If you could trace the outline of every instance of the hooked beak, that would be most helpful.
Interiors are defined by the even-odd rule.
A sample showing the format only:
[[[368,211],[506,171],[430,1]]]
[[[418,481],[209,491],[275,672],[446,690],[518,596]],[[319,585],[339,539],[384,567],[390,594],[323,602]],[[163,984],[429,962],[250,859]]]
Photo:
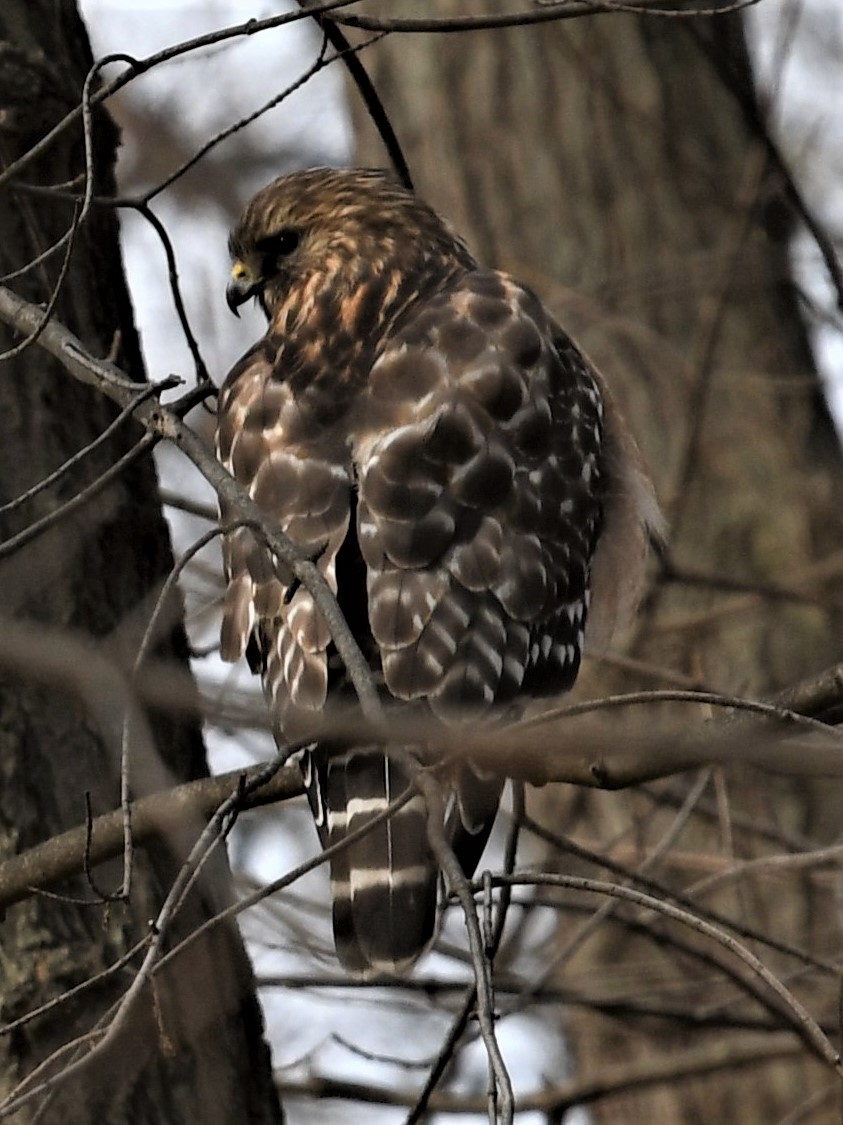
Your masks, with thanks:
[[[262,285],[262,280],[253,276],[245,264],[237,259],[232,267],[230,280],[226,289],[226,301],[229,308],[234,315],[239,317],[239,307],[252,297],[258,294]]]

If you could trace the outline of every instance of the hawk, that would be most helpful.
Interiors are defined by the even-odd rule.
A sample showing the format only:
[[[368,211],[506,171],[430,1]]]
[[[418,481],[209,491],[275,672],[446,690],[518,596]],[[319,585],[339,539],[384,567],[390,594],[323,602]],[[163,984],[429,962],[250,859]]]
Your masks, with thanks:
[[[577,678],[592,588],[604,618],[633,595],[643,568],[647,535],[659,519],[649,484],[598,374],[530,289],[507,274],[479,267],[464,243],[430,207],[379,170],[313,169],[279,177],[253,197],[230,236],[232,270],[226,298],[232,311],[254,297],[268,318],[267,332],[231,370],[219,395],[217,456],[265,513],[318,567],[335,594],[385,701],[447,725],[501,721],[532,698],[565,691]],[[314,600],[247,527],[224,537],[225,594],[221,641],[222,659],[235,662],[245,654],[253,671],[260,673],[278,741],[301,735],[329,700],[351,696],[347,676]],[[401,808],[331,860],[336,952],[349,972],[364,978],[407,971],[435,934],[439,873],[427,841],[425,801],[416,792]],[[337,842],[381,813],[414,784],[406,759],[364,746],[338,755],[317,747],[302,760],[306,788],[323,847]],[[478,863],[497,809],[502,783],[463,764],[451,768],[446,830],[467,876]]]

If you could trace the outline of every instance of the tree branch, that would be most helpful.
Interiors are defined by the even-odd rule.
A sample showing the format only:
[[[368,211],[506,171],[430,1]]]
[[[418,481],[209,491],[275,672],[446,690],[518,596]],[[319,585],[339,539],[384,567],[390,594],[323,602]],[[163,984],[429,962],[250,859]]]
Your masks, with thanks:
[[[118,809],[95,818],[90,825],[80,825],[0,864],[0,912],[31,894],[82,872],[86,857],[89,864],[95,865],[120,855],[123,848],[123,809]],[[183,826],[192,817],[201,825],[209,819],[225,799],[255,779],[266,766],[261,765],[195,781],[131,802],[132,833],[135,843],[143,843]],[[303,792],[301,774],[296,766],[288,766],[275,775],[259,789],[243,797],[243,808],[250,808],[294,797]]]
[[[572,1107],[638,1089],[699,1077],[722,1070],[769,1064],[799,1057],[801,1052],[788,1033],[769,1036],[722,1041],[631,1064],[601,1065],[599,1074],[572,1079],[516,1098],[515,1112],[540,1112],[558,1115]],[[299,1082],[277,1079],[277,1086],[281,1094],[350,1100],[382,1105],[412,1106],[415,1099],[414,1092],[370,1086],[364,1084],[313,1077]],[[485,1097],[435,1092],[431,1096],[430,1109],[434,1112],[483,1114],[487,1108]]]
[[[764,983],[771,993],[769,1005],[786,1018],[808,1048],[843,1077],[843,1065],[840,1054],[805,1007],[749,949],[719,927],[710,923],[698,915],[655,897],[626,886],[575,876],[550,874],[545,872],[534,872],[525,875],[493,876],[494,885],[554,886],[617,898],[645,907],[680,923],[720,944],[739,960]]]
[[[674,18],[692,19],[730,14],[757,5],[761,0],[709,0],[708,6],[701,6],[699,0],[638,0],[632,3],[621,0],[559,0],[555,3],[543,3],[540,7],[503,13],[433,17],[399,17],[349,14],[331,14],[328,18],[341,25],[369,31],[411,33],[456,33],[483,30],[496,30],[600,15],[626,13]]]

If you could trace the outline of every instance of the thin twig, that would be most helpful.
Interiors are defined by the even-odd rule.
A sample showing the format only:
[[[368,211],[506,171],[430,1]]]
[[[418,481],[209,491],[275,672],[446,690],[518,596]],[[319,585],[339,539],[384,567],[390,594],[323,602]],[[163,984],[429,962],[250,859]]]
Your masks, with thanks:
[[[81,211],[78,205],[74,208],[74,216],[66,240],[66,247],[65,252],[56,282],[52,287],[48,301],[45,307],[39,323],[34,326],[26,337],[16,345],[0,353],[0,361],[10,360],[18,356],[36,342],[50,320],[53,314],[64,284],[69,269],[76,236],[81,220]],[[29,266],[34,265],[34,261],[30,261]]]
[[[233,528],[213,528],[196,540],[175,563],[162,586],[140,642],[131,674],[131,684],[133,688],[156,640],[162,615],[168,607],[184,569],[198,552],[220,535]],[[120,804],[123,814],[124,847],[122,885],[116,898],[128,901],[131,893],[133,862],[133,846],[131,812],[130,749],[132,742],[132,724],[138,713],[133,689],[124,717],[121,742],[120,771]]]
[[[727,869],[706,877],[684,888],[683,894],[689,898],[709,893],[729,882],[755,872],[763,872],[802,871],[808,868],[829,864],[838,867],[843,859],[843,844],[836,844],[799,854],[771,855],[736,862]]]
[[[336,22],[328,16],[316,13],[313,18],[320,30],[337,52],[337,56],[344,64],[362,100],[364,106],[383,143],[390,160],[404,187],[410,191],[414,190],[413,181],[405,155],[378,93],[359,56],[360,47],[352,47]],[[376,42],[387,33],[383,32],[363,46]],[[300,0],[300,5],[307,11],[307,3]]]
[[[247,910],[263,902],[274,894],[286,889],[312,871],[328,862],[338,853],[350,847],[370,833],[379,825],[392,817],[414,797],[415,791],[411,786],[402,794],[360,828],[347,834],[338,842],[323,849],[317,854],[250,894],[243,897],[200,925],[160,960],[158,970],[162,969],[175,958],[183,955],[195,941],[220,924],[232,920]]]
[[[257,120],[286,100],[329,64],[334,58],[325,59],[323,47],[316,59],[303,73],[280,92],[274,95],[255,110],[218,132],[209,140],[198,148],[176,169],[144,194],[142,201],[137,202],[122,200],[114,201],[120,206],[144,206],[183,176],[213,149]]]
[[[782,1021],[769,1016],[733,1015],[724,1012],[698,1011],[684,998],[668,1004],[636,990],[632,995],[610,996],[595,994],[585,994],[576,988],[563,986],[555,982],[544,987],[535,997],[536,1002],[587,1009],[622,1021],[638,1020],[650,1024],[654,1019],[697,1030],[760,1031],[774,1033],[783,1029]],[[415,975],[410,978],[385,979],[375,983],[324,972],[325,973],[288,975],[258,974],[257,987],[296,990],[366,991],[374,988],[405,992],[430,998],[447,997],[465,990],[464,980]],[[527,978],[509,973],[499,973],[496,978],[496,987],[499,993],[518,997],[532,985]],[[829,1038],[839,1030],[837,1021],[827,1020],[820,1024]],[[630,926],[634,923],[624,918],[623,925]],[[536,900],[532,899],[522,905],[534,905]],[[636,929],[640,932],[642,927],[636,923]],[[699,957],[699,949],[692,951]]]
[[[149,398],[154,396],[167,387],[177,385],[178,380],[165,380],[163,384],[150,384],[142,389],[134,399],[120,410],[118,414],[100,434],[56,469],[34,485],[5,504],[0,505],[0,515],[7,514],[28,502],[61,479],[86,458],[109,440],[115,432],[132,414],[137,405]]]
[[[758,4],[762,0],[727,0],[718,8],[678,7],[682,0],[641,0],[637,3],[623,3],[612,0],[558,0],[558,3],[547,3],[538,8],[499,14],[487,14],[468,16],[419,17],[395,17],[367,15],[345,15],[333,17],[336,23],[365,30],[423,34],[428,33],[455,33],[508,28],[608,14],[626,13],[673,18],[695,18],[719,16],[740,11]]]
[[[103,83],[91,96],[88,103],[90,109],[104,102],[135,79],[157,66],[188,54],[235,38],[250,37],[263,31],[297,22],[317,12],[326,12],[349,6],[357,0],[317,0],[307,12],[293,11],[259,20],[252,18],[237,24],[185,40],[140,59],[123,52],[116,52],[99,59],[96,64],[99,70],[115,62],[125,63],[127,69],[113,79]],[[83,107],[78,105],[68,112],[63,119],[0,174],[0,188],[16,177],[36,159],[49,150],[58,138],[78,120],[83,112]]]
[[[498,1044],[494,1024],[495,1018],[489,964],[486,956],[475,903],[470,887],[444,831],[444,805],[440,786],[429,773],[419,769],[415,776],[415,784],[424,796],[427,806],[427,832],[431,849],[447,881],[450,891],[456,894],[462,906],[476,982],[476,1008],[479,1027],[494,1078],[494,1088],[489,1099],[493,1105],[496,1100],[499,1108],[499,1117],[490,1115],[493,1121],[499,1119],[503,1125],[510,1125],[514,1112],[514,1101],[511,1081]]]
[[[601,853],[596,853],[570,839],[559,836],[530,818],[525,817],[525,829],[557,847],[562,851],[610,872],[621,880],[627,880],[639,886],[655,897],[671,901],[689,913],[694,913],[715,926],[727,928],[745,940],[759,943],[774,951],[781,953],[836,979],[839,975],[839,965],[834,959],[820,958],[748,925],[729,918],[719,912],[696,903],[682,892],[657,881],[642,872],[632,870]]]
[[[843,311],[843,270],[834,237],[828,230],[809,203],[765,123],[750,76],[749,68],[743,73],[738,73],[728,53],[713,49],[712,44],[691,25],[692,34],[723,82],[723,86],[735,99],[751,132],[763,145],[774,167],[781,177],[785,195],[798,217],[805,225],[819,251],[836,296],[836,308]]]
[[[803,1051],[794,1044],[791,1034],[781,1034],[739,1041],[707,1043],[688,1049],[669,1052],[660,1057],[615,1064],[602,1059],[594,1073],[557,1083],[551,1083],[536,1091],[522,1094],[516,1099],[515,1108],[519,1113],[543,1113],[555,1122],[571,1108],[654,1086],[671,1085],[689,1079],[696,1079],[725,1070],[772,1064],[799,1058]],[[279,1073],[275,1083],[281,1094],[290,1097],[327,1098],[343,1099],[378,1105],[413,1106],[416,1096],[412,1091],[314,1076],[296,1082]],[[481,1114],[485,1110],[484,1098],[465,1094],[435,1093],[431,1099],[430,1111],[439,1113]]]
[[[436,1089],[444,1075],[464,1034],[476,1005],[477,987],[474,980],[466,989],[459,1009],[442,1041],[439,1051],[422,1088],[414,1098],[404,1125],[417,1125],[429,1113],[431,1101],[436,1097]]]
[[[34,521],[23,530],[0,543],[0,561],[13,555],[30,542],[83,507],[99,494],[122,474],[129,466],[149,452],[158,440],[155,434],[145,433],[137,443],[91,483],[64,502],[55,510]]]
[[[498,885],[551,886],[618,898],[646,907],[710,938],[725,948],[748,967],[770,990],[780,1002],[782,1012],[789,1013],[792,1026],[814,1053],[843,1077],[843,1068],[840,1056],[818,1024],[800,1002],[757,957],[738,941],[723,930],[694,913],[632,888],[571,875],[537,873],[508,876],[494,876]]]
[[[76,985],[70,988],[34,1009],[0,1027],[0,1036],[7,1035],[19,1030],[31,1021],[46,1015],[65,1004],[78,999],[86,991],[100,984],[130,964],[149,942],[151,936],[147,934],[110,965]]]
[[[175,251],[168,232],[159,218],[145,202],[138,202],[136,209],[150,225],[157,235],[163,247],[167,263],[168,280],[176,314],[193,361],[197,383],[201,386],[208,385],[210,381],[208,371],[200,350],[198,342],[190,324],[185,304],[182,297]]]
[[[598,908],[583,924],[570,935],[559,950],[555,952],[541,972],[519,998],[518,1008],[523,1009],[584,944],[613,913],[616,906],[615,900],[607,899]],[[703,791],[710,781],[711,771],[707,769],[702,771],[673,820],[667,831],[654,849],[625,881],[625,883],[640,879],[669,849],[685,826]]]
[[[13,904],[27,897],[34,889],[49,886],[83,871],[86,851],[87,826],[82,824],[4,861],[0,866],[0,914]],[[199,779],[168,790],[152,794],[132,802],[131,811],[134,837],[137,842],[145,842],[164,835],[173,827],[182,826],[192,817],[205,822],[237,784],[244,771],[237,770],[217,777]],[[94,818],[91,827],[87,861],[92,867],[119,854],[123,846],[123,811],[118,809]],[[294,766],[279,773],[258,789],[250,787],[261,775],[263,766],[256,766],[244,772],[250,785],[245,801],[250,807],[299,796],[303,791],[300,771]]]

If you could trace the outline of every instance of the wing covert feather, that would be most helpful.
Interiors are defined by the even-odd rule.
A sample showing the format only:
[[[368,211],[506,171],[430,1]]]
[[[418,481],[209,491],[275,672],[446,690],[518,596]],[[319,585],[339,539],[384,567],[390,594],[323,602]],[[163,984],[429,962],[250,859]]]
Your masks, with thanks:
[[[265,514],[317,564],[333,591],[337,590],[336,557],[349,527],[351,481],[350,466],[343,445],[330,430],[320,426],[317,413],[309,417],[286,383],[275,378],[271,337],[255,346],[232,371],[220,396],[217,447],[219,459],[251,495]],[[223,538],[223,558],[228,583],[223,612],[220,653],[225,660],[236,660],[246,651],[257,651],[265,687],[273,702],[275,723],[288,735],[295,730],[298,713],[309,714],[322,708],[327,696],[330,629],[309,594],[279,562],[251,530],[238,527]],[[230,514],[223,508],[220,515],[224,523]]]
[[[431,299],[392,336],[374,366],[356,418],[353,450],[359,485],[358,536],[368,567],[369,612],[389,691],[400,699],[426,698],[441,718],[488,714],[523,690],[537,693],[562,690],[572,682],[578,667],[587,608],[590,559],[599,530],[601,506],[599,448],[603,429],[599,389],[588,364],[531,293],[503,274],[476,270],[465,275],[457,286]]]

